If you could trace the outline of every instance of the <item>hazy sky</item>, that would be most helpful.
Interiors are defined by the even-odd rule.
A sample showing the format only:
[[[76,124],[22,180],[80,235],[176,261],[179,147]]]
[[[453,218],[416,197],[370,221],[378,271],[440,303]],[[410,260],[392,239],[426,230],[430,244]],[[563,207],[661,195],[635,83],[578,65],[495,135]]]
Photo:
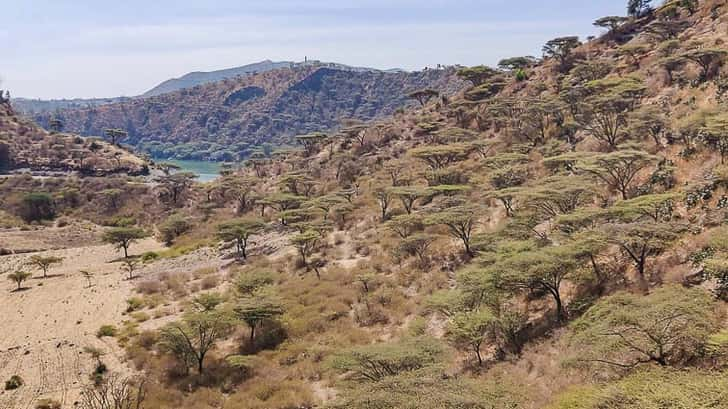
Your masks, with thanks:
[[[13,96],[53,98],[131,96],[140,94],[164,80],[193,71],[205,71],[233,67],[266,59],[299,61],[305,58],[381,68],[403,68],[413,70],[438,64],[494,64],[501,58],[518,55],[539,55],[541,45],[550,38],[563,35],[587,35],[599,32],[590,23],[597,17],[625,13],[626,0],[268,0],[119,0],[0,0],[2,15],[0,26],[0,88],[9,89]]]

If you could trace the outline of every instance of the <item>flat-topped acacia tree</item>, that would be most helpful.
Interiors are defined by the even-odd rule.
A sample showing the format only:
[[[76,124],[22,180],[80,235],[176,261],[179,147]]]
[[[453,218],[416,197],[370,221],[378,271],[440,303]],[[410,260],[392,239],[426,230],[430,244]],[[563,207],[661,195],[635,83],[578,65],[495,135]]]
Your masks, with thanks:
[[[411,214],[414,210],[415,202],[419,199],[428,195],[429,191],[427,188],[415,186],[401,186],[397,187],[393,187],[389,189],[389,192],[395,196],[400,199],[401,203],[407,214]]]
[[[198,176],[191,172],[179,172],[157,178],[157,181],[160,185],[162,189],[164,189],[171,199],[172,205],[177,205],[180,199],[187,190],[191,187],[193,182]]]
[[[117,145],[118,141],[127,137],[128,133],[121,129],[107,128],[103,130],[104,135],[111,141],[112,145]]]
[[[134,227],[117,227],[108,230],[103,234],[102,239],[105,243],[112,244],[118,249],[122,249],[124,254],[124,258],[129,258],[128,251],[130,245],[139,240],[149,236],[143,229]]]
[[[329,138],[327,134],[320,132],[314,132],[307,134],[303,135],[299,135],[295,137],[298,143],[302,145],[306,156],[311,156],[319,152],[322,146]]]
[[[542,49],[544,57],[557,59],[561,68],[566,67],[572,55],[573,50],[581,44],[577,36],[566,36],[564,37],[558,37],[546,42]]]
[[[29,263],[39,269],[43,272],[43,278],[47,278],[47,273],[50,268],[54,265],[60,264],[63,260],[63,257],[51,256],[45,256],[35,255],[30,258]]]
[[[18,270],[20,271],[15,271],[6,275],[7,279],[17,284],[17,290],[15,291],[20,291],[22,288],[22,283],[32,276],[32,274],[28,272],[22,271]]]
[[[249,243],[250,237],[261,232],[265,225],[261,219],[255,218],[240,218],[221,223],[217,227],[217,235],[219,239],[226,241],[234,241],[236,245],[236,251],[239,257],[246,259],[247,257],[247,248]]]
[[[457,71],[457,75],[462,78],[471,82],[475,87],[479,86],[483,84],[493,77],[500,74],[499,70],[483,65],[477,66],[462,68]]]
[[[417,100],[423,108],[432,98],[439,96],[440,94],[437,90],[429,89],[423,89],[414,91],[407,94],[408,97]]]
[[[471,247],[472,232],[477,222],[478,214],[481,209],[475,206],[456,206],[458,207],[449,208],[434,214],[424,219],[425,224],[431,225],[435,225],[439,224],[447,226],[449,234],[463,243],[465,251],[470,257],[475,254]]]
[[[224,311],[213,310],[202,312],[187,313],[182,320],[169,324],[160,331],[160,345],[162,349],[174,355],[188,372],[191,364],[196,365],[199,375],[204,373],[204,362],[207,355],[217,342],[227,336],[234,326],[234,318],[228,313]]]
[[[699,354],[711,334],[716,328],[718,323],[715,311],[715,302],[705,290],[697,288],[688,289],[675,285],[667,285],[646,296],[621,292],[600,301],[592,307],[580,318],[571,325],[572,333],[569,340],[571,344],[578,347],[578,352],[572,361],[579,365],[600,365],[623,370],[651,363],[655,363],[661,366],[676,365],[688,362]]]
[[[409,154],[413,157],[422,160],[433,170],[441,169],[449,165],[459,161],[465,160],[468,156],[472,149],[469,144],[459,143],[451,144],[430,146],[426,146],[410,149]]]
[[[314,230],[306,230],[294,236],[290,239],[291,243],[296,247],[303,263],[308,270],[309,267],[308,258],[313,254],[322,238],[321,234]]]

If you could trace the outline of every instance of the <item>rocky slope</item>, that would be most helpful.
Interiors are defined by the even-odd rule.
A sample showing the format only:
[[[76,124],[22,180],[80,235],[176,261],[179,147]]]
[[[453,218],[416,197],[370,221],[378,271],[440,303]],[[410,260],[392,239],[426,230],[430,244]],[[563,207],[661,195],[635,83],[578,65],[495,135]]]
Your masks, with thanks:
[[[454,74],[454,69],[413,72],[386,72],[366,70],[346,70],[316,64],[279,69],[245,77],[238,77],[148,98],[140,98],[125,102],[35,115],[36,121],[45,127],[53,115],[63,122],[66,130],[84,135],[101,135],[104,128],[122,128],[130,135],[124,142],[133,145],[157,157],[167,157],[230,160],[246,156],[251,149],[265,143],[277,145],[290,143],[294,135],[337,128],[343,118],[370,120],[393,114],[396,110],[412,103],[407,96],[408,92],[424,88],[434,88],[449,96],[461,88],[463,84]]]
[[[33,171],[58,171],[63,172],[76,171],[84,174],[105,175],[116,173],[127,173],[133,175],[147,173],[147,168],[145,162],[127,151],[103,141],[66,133],[51,133],[16,115],[9,103],[0,103],[0,171],[19,169],[29,169]]]

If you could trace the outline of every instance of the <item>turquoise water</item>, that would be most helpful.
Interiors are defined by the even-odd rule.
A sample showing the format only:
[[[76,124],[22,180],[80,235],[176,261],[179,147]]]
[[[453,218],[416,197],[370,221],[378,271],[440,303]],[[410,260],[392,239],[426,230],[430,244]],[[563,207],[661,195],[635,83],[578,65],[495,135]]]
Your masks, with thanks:
[[[187,172],[191,172],[199,176],[198,177],[197,181],[202,182],[207,182],[212,181],[220,177],[219,173],[222,163],[218,162],[201,161],[193,160],[172,160],[156,159],[157,163],[170,163],[181,167],[181,171]]]

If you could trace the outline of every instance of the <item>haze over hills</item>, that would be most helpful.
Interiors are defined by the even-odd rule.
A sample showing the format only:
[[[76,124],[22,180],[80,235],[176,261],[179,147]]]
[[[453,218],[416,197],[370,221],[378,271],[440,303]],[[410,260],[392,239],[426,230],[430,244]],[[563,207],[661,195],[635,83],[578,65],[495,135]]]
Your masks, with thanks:
[[[242,66],[206,72],[190,72],[178,78],[172,78],[167,80],[138,96],[127,97],[123,96],[117,96],[106,98],[89,98],[55,99],[47,100],[18,97],[13,99],[13,106],[17,111],[26,115],[31,115],[46,112],[51,112],[62,109],[74,109],[125,101],[135,98],[155,96],[226,79],[261,73],[280,68],[311,65],[315,64],[343,70],[359,71],[386,72],[400,72],[404,70],[396,69],[381,70],[365,67],[356,67],[338,63],[324,63],[317,61],[306,61],[302,62],[265,60],[259,62],[248,64]]]
[[[269,60],[265,60],[260,62],[249,64],[243,66],[207,72],[191,72],[180,77],[167,80],[141,95],[143,97],[155,96],[162,94],[222,80],[236,77],[261,73],[281,68],[299,66],[313,65],[315,64],[337,69],[357,71],[380,71],[391,72],[402,71],[397,69],[381,70],[364,67],[354,67],[343,64],[335,63],[322,63],[318,61],[306,61],[302,62],[284,61],[274,62]]]
[[[283,68],[274,68],[282,63],[265,63],[256,66],[263,72],[235,76],[150,97],[139,97],[120,102],[87,107],[77,107],[33,114],[33,118],[43,126],[47,126],[51,118],[60,119],[66,130],[84,135],[102,135],[104,128],[120,128],[128,132],[128,138],[122,141],[156,157],[171,157],[182,159],[233,160],[247,156],[251,151],[265,143],[276,145],[291,144],[293,136],[310,132],[335,130],[344,119],[369,120],[386,117],[401,108],[416,103],[406,95],[411,91],[429,88],[442,92],[443,96],[452,95],[462,88],[464,82],[456,77],[454,68],[407,72],[396,70],[384,71],[317,62],[290,64]],[[202,74],[184,83],[189,85],[193,82],[213,78]]]

